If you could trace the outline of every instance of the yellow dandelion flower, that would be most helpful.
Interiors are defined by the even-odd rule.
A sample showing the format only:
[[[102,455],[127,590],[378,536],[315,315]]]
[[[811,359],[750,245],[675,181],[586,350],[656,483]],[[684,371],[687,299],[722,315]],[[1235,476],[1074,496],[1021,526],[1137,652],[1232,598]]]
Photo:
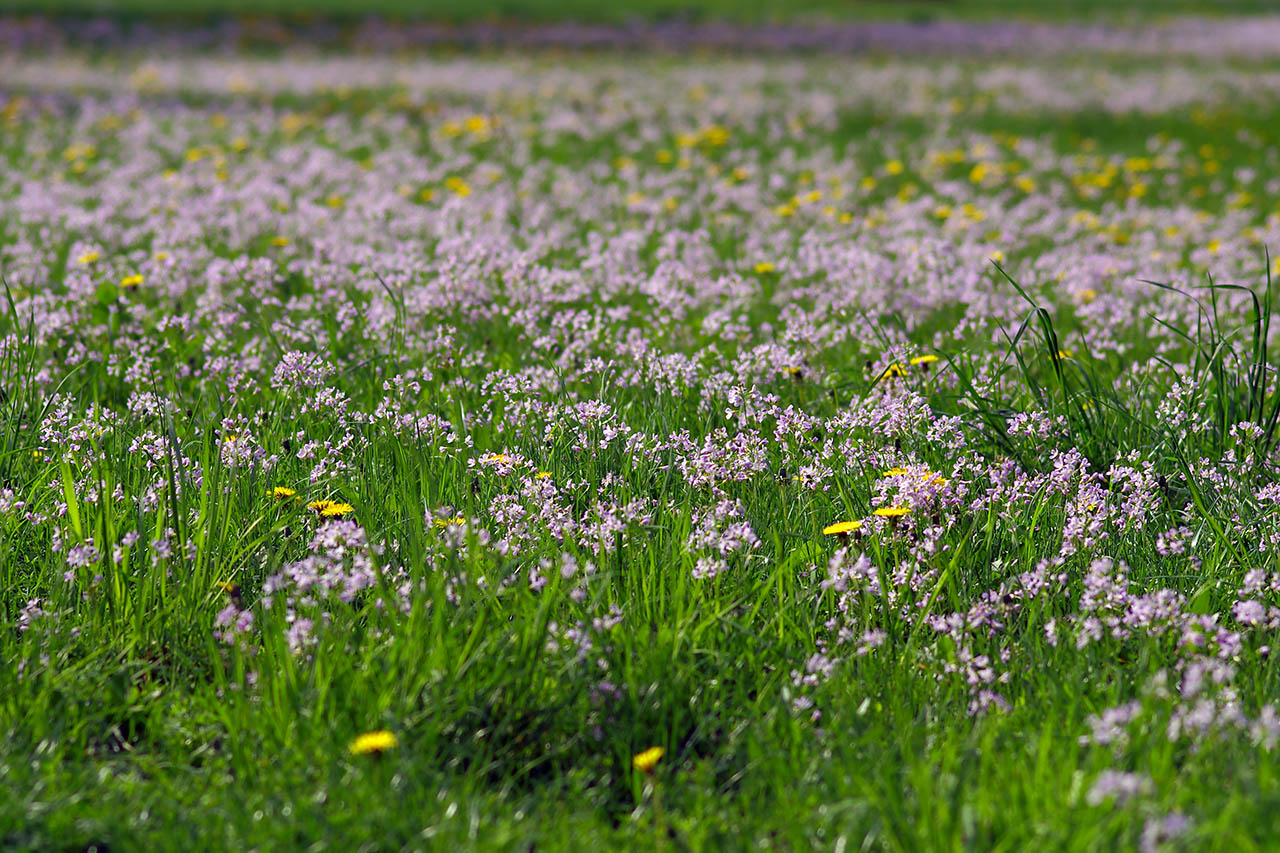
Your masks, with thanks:
[[[240,592],[240,586],[233,581],[218,581],[215,585],[222,591],[233,597],[237,597]]]
[[[544,470],[539,470],[535,475],[535,479],[547,479],[552,477],[552,472]]]
[[[883,472],[882,476],[887,478],[888,477],[901,476],[909,473],[908,469],[901,467],[894,467]]]
[[[101,257],[100,253],[96,251],[89,251],[84,253],[77,258],[77,262],[83,265],[87,265],[92,263]]]
[[[642,773],[650,773],[663,756],[665,752],[664,748],[660,746],[654,746],[635,755],[633,759],[633,766]]]
[[[278,486],[273,488],[272,495],[275,499],[282,500],[296,496],[296,491],[290,488],[283,486]]]
[[[455,193],[458,197],[466,197],[470,195],[472,190],[467,182],[460,178],[455,176],[451,176],[445,180],[446,187]]]
[[[465,519],[459,515],[448,519],[442,518],[434,519],[433,524],[435,528],[443,529],[449,526],[461,526],[465,524]]]
[[[354,507],[350,504],[328,500],[318,500],[307,503],[307,507],[323,517],[339,517],[354,511]]]
[[[939,356],[930,354],[911,358],[908,363],[912,366],[917,366],[931,364],[939,361]]]
[[[144,276],[140,274],[133,274],[123,278],[120,283],[121,287],[128,289],[134,289],[141,285],[144,281]]]
[[[904,516],[910,513],[910,508],[901,506],[892,506],[888,507],[882,507],[875,509],[873,514],[878,517],[895,518]]]
[[[380,730],[361,734],[350,743],[348,750],[351,755],[357,755],[378,754],[394,748],[398,745],[398,741],[394,733],[386,730]]]
[[[274,236],[269,241],[272,246],[281,247],[289,246],[290,238],[283,236]]]
[[[775,272],[775,266],[772,262],[764,261],[756,264],[755,263],[754,270],[757,274],[765,274]]]
[[[823,535],[840,535],[847,534],[862,527],[862,522],[858,521],[843,521],[824,527],[822,531]]]
[[[1057,352],[1057,359],[1073,359],[1073,354],[1071,350],[1065,349],[1059,349]]]
[[[893,363],[888,366],[880,378],[882,380],[897,377],[905,376],[906,372],[906,366],[900,363]]]
[[[486,455],[482,460],[486,463],[495,465],[511,463],[512,459],[509,455],[500,453]]]

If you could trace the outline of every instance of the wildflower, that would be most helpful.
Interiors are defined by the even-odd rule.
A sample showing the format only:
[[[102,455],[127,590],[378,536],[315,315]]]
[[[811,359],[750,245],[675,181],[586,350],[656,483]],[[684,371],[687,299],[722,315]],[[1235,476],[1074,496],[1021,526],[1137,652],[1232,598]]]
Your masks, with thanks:
[[[551,477],[552,473],[546,470],[539,470],[535,475],[535,479],[547,479]]]
[[[908,469],[901,467],[895,467],[883,472],[882,477],[889,477],[901,476],[909,473]]]
[[[434,527],[441,529],[451,526],[461,526],[465,524],[465,519],[459,516],[448,518],[438,518],[433,521]]]
[[[282,500],[296,496],[296,491],[290,488],[282,486],[273,487],[272,496],[277,499]]]
[[[906,366],[896,362],[889,365],[884,371],[880,378],[881,380],[896,377],[903,377],[906,373]]]
[[[284,236],[275,236],[270,239],[270,243],[272,246],[281,247],[288,246],[290,242],[289,238]]]
[[[349,754],[354,755],[380,754],[397,746],[398,741],[394,733],[386,730],[380,730],[362,734],[355,738],[349,746]]]
[[[845,521],[836,523],[823,528],[822,533],[825,535],[844,535],[858,529],[862,526],[862,522],[854,520],[852,521]]]
[[[241,591],[239,584],[233,581],[218,581],[215,585],[222,591],[226,593],[234,599],[239,597]]]
[[[919,366],[931,364],[938,361],[939,357],[936,355],[929,354],[911,358],[908,363],[912,366]]]
[[[83,265],[88,265],[99,259],[101,256],[98,251],[88,251],[78,257],[77,262]]]
[[[455,193],[458,197],[468,197],[471,193],[471,189],[468,183],[459,177],[451,176],[445,180],[446,187]]]
[[[665,751],[663,747],[659,746],[654,746],[635,755],[633,759],[633,766],[642,773],[651,773],[653,769],[663,756]]]
[[[354,507],[347,503],[337,502],[330,500],[318,500],[307,503],[307,508],[312,510],[322,517],[339,517],[354,511]]]
[[[1072,359],[1073,355],[1072,351],[1067,349],[1057,349],[1057,359]]]
[[[756,274],[765,274],[774,272],[776,268],[772,262],[762,261],[754,265],[754,270]]]
[[[488,464],[497,465],[508,464],[513,460],[509,455],[501,453],[488,454],[483,459],[483,461]]]
[[[125,289],[134,289],[141,285],[144,281],[144,276],[140,274],[133,274],[123,278],[120,283],[121,287]]]
[[[898,506],[891,506],[889,507],[880,507],[874,510],[874,515],[879,517],[894,518],[900,517],[910,514],[910,507]]]

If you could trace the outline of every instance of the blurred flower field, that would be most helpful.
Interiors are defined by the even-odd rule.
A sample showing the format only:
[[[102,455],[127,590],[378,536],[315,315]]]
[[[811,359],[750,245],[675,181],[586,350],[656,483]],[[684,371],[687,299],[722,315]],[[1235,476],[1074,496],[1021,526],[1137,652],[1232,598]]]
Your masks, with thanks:
[[[1280,411],[1271,322],[1280,270],[1280,46],[1280,22],[1269,19],[1156,41],[1105,32],[1074,52],[988,42],[959,54],[505,52],[166,49],[167,41],[41,50],[15,36],[0,55],[0,727],[0,846],[23,849],[1269,849],[1280,843],[1280,679],[1272,655],[1280,627]]]

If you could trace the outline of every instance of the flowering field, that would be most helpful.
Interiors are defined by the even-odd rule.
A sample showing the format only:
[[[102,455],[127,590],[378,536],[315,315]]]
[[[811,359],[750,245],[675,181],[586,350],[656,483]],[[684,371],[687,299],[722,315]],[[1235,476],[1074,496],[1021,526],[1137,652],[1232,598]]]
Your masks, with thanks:
[[[1150,46],[1149,34],[1099,38],[1088,56],[1028,52],[936,57],[369,53],[101,50],[34,51],[13,36],[0,67],[0,846],[38,849],[397,848],[1256,849],[1280,844],[1280,677],[1271,652],[1280,626],[1280,402],[1270,321],[1280,269],[1280,24],[1273,20]]]

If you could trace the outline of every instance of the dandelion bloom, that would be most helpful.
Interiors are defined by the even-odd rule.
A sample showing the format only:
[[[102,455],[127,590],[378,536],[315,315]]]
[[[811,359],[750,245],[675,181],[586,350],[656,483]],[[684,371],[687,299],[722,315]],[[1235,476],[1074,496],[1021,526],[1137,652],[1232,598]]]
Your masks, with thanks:
[[[140,274],[133,274],[123,278],[120,283],[121,287],[128,289],[132,289],[141,285],[144,281],[144,276]]]
[[[756,264],[754,269],[757,274],[765,274],[775,272],[775,266],[772,262],[764,261]]]
[[[906,375],[906,366],[900,363],[895,362],[887,367],[880,378],[881,380],[896,377],[901,377]]]
[[[437,528],[443,529],[449,526],[461,526],[465,524],[465,519],[459,515],[451,518],[438,518],[433,521],[433,525]]]
[[[1072,359],[1073,355],[1072,351],[1065,349],[1059,349],[1057,352],[1057,359]]]
[[[913,366],[918,366],[930,364],[939,361],[939,356],[930,354],[929,355],[925,355],[914,357],[909,360],[909,364]]]
[[[348,503],[338,502],[330,500],[318,500],[307,503],[307,508],[311,509],[321,516],[326,517],[338,517],[350,513],[354,511],[354,507]]]
[[[863,525],[860,521],[843,521],[824,527],[822,531],[823,535],[838,535],[845,534],[858,529]]]
[[[101,257],[100,253],[96,251],[88,251],[77,258],[78,263],[85,265],[90,264],[97,260]]]
[[[547,479],[552,476],[551,471],[541,470],[536,473],[535,478],[538,479]]]
[[[888,507],[882,507],[875,509],[873,514],[880,517],[895,518],[904,516],[910,514],[910,508],[902,506],[892,506]]]
[[[633,759],[633,766],[638,770],[644,773],[650,773],[663,756],[665,751],[663,747],[659,746],[654,746],[635,755]]]
[[[349,752],[353,755],[380,754],[397,746],[398,741],[394,733],[386,730],[380,730],[362,734],[355,738],[349,746]]]
[[[273,497],[281,500],[293,497],[296,495],[296,491],[290,488],[282,486],[273,487],[272,494]]]
[[[901,476],[910,473],[908,469],[901,467],[894,467],[883,472],[882,476],[887,478],[888,477]]]

